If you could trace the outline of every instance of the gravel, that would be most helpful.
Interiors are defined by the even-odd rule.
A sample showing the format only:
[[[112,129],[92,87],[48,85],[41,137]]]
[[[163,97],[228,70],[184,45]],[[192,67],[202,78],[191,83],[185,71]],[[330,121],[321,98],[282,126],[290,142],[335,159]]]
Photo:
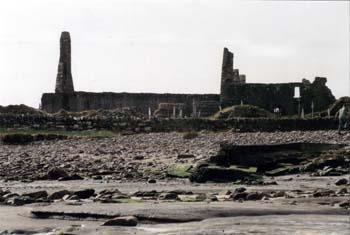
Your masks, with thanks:
[[[340,136],[334,131],[306,131],[278,132],[268,133],[264,132],[246,133],[236,133],[231,131],[221,132],[211,132],[201,131],[196,138],[188,140],[183,139],[183,133],[172,132],[168,133],[157,133],[141,134],[100,139],[72,138],[66,140],[46,141],[40,141],[25,145],[6,145],[0,142],[0,179],[15,180],[34,180],[44,176],[53,166],[62,169],[71,174],[76,173],[85,176],[97,176],[113,175],[114,179],[143,179],[147,181],[149,178],[158,179],[164,178],[169,167],[175,164],[191,164],[216,154],[222,141],[240,144],[261,144],[282,143],[301,142],[350,144],[350,132],[346,132]],[[194,155],[190,158],[179,158],[178,155]]]

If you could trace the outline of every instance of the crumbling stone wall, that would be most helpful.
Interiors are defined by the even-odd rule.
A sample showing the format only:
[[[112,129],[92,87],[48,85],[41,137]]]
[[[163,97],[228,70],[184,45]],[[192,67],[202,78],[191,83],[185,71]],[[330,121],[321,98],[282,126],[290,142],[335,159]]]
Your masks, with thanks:
[[[221,98],[222,106],[225,107],[233,105],[238,105],[242,103],[258,106],[272,112],[274,108],[279,107],[284,115],[294,115],[298,113],[298,100],[294,98],[295,87],[300,87],[300,106],[304,109],[305,113],[310,113],[312,104],[313,102],[315,112],[326,110],[331,104],[335,102],[335,98],[332,94],[330,90],[326,85],[326,78],[316,77],[315,81],[312,83],[304,79],[303,82],[297,83],[262,84],[253,83],[243,84],[225,84],[222,89]]]
[[[191,116],[193,109],[193,102],[197,102],[199,104],[202,102],[211,102],[212,105],[208,107],[197,107],[202,110],[202,113],[210,115],[218,111],[220,105],[219,102],[220,96],[211,94],[207,95],[191,94],[164,94],[142,93],[119,93],[105,92],[101,93],[85,92],[74,92],[73,82],[71,68],[71,42],[69,32],[62,32],[60,40],[60,54],[58,70],[56,81],[55,93],[46,93],[42,95],[41,104],[41,108],[45,111],[51,113],[57,112],[63,109],[69,111],[77,111],[105,109],[128,108],[136,109],[146,115],[148,115],[149,108],[153,112],[158,108],[159,103],[184,103],[183,116]]]
[[[128,108],[132,108],[148,116],[148,109],[151,108],[152,114],[157,109],[160,103],[183,103],[184,105],[183,115],[188,117],[192,115],[193,109],[193,102],[197,103],[197,112],[200,112],[204,114],[213,114],[219,110],[219,104],[220,96],[215,94],[166,94],[144,93],[117,93],[105,92],[101,93],[83,92],[76,92],[72,93],[44,93],[41,101],[42,109],[50,113],[55,113],[62,109],[69,111],[77,111],[105,109]],[[212,106],[208,107],[208,108],[200,106],[201,102],[210,101]],[[216,103],[216,107],[212,104]]]
[[[221,93],[223,90],[223,88],[229,84],[245,84],[246,82],[246,78],[244,74],[240,75],[238,69],[234,69],[234,54],[231,52],[226,48],[224,48],[223,55],[222,69],[221,78]]]
[[[325,110],[336,100],[330,89],[326,85],[327,79],[323,77],[316,77],[312,83],[304,78],[302,82],[292,83],[262,84],[254,83],[246,83],[246,79],[245,75],[240,75],[238,69],[234,69],[233,53],[226,48],[224,48],[222,69],[221,86],[221,103],[222,107],[226,107],[243,103],[257,106],[265,109],[271,112],[277,107],[281,109],[283,114],[288,115],[294,115],[298,113],[299,100],[294,98],[294,91],[295,87],[299,87],[301,96],[300,101],[300,105],[304,110],[305,113],[310,113],[312,110],[312,103],[315,112]]]
[[[62,32],[60,40],[60,56],[57,76],[55,93],[44,93],[41,100],[41,106],[44,111],[51,113],[57,112],[62,109],[69,111],[81,111],[95,109],[133,108],[148,116],[149,107],[154,112],[160,103],[184,103],[183,115],[186,116],[210,116],[219,110],[219,106],[223,108],[229,106],[243,103],[257,106],[271,111],[278,106],[281,109],[283,114],[297,114],[298,102],[294,97],[294,89],[296,86],[300,87],[301,93],[301,105],[306,113],[311,112],[311,104],[314,103],[314,112],[326,109],[336,100],[326,85],[326,78],[317,77],[313,83],[305,80],[301,83],[269,84],[246,84],[246,76],[239,73],[239,69],[234,69],[234,54],[224,47],[221,80],[221,94],[164,94],[142,93],[117,93],[105,92],[101,93],[83,92],[74,92],[73,82],[71,70],[71,44],[69,32]]]
[[[307,113],[311,113],[311,106],[313,102],[314,107],[314,111],[323,111],[328,109],[336,100],[332,93],[330,89],[326,86],[327,80],[325,77],[316,77],[314,81],[311,84],[309,80],[303,79],[302,85],[301,102],[301,103]]]

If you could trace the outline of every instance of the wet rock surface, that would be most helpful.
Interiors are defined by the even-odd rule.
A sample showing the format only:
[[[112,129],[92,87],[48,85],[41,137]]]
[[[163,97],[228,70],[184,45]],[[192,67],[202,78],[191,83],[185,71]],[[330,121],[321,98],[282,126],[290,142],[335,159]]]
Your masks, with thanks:
[[[342,178],[338,176],[328,177],[314,177],[306,175],[289,175],[264,179],[268,182],[274,180],[277,184],[265,185],[235,185],[231,183],[209,183],[197,185],[185,180],[160,181],[151,185],[146,182],[118,182],[112,181],[102,183],[96,180],[74,181],[35,181],[30,183],[14,182],[1,182],[1,198],[14,197],[29,197],[35,202],[18,206],[4,204],[0,206],[0,228],[9,232],[23,230],[25,234],[49,234],[53,231],[70,234],[100,234],[178,234],[185,232],[182,228],[186,227],[189,234],[202,234],[210,230],[210,234],[220,234],[218,227],[218,220],[221,228],[228,232],[233,226],[244,234],[250,234],[252,223],[246,221],[254,221],[255,225],[269,234],[279,234],[281,230],[273,231],[274,222],[284,220],[290,222],[282,227],[287,231],[291,231],[298,224],[299,231],[307,231],[311,233],[322,234],[333,232],[337,234],[346,234],[348,213],[350,190],[349,186],[338,186],[334,183]],[[35,198],[47,196],[48,198],[58,193],[58,199],[52,200],[44,204]],[[91,191],[91,197],[79,198],[73,193]],[[265,221],[264,217],[269,218],[271,230],[258,222],[260,218]],[[332,224],[335,220],[339,223],[335,231],[333,226],[322,226]],[[187,223],[191,223],[192,228],[187,228]],[[350,174],[342,177],[347,179]],[[313,218],[319,218],[317,223]],[[107,204],[104,200],[109,200]]]

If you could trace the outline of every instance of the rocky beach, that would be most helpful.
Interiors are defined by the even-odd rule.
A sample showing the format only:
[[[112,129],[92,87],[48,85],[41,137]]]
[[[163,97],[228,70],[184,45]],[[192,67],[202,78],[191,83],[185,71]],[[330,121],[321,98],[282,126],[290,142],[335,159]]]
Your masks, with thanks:
[[[343,135],[338,135],[336,131],[317,131],[265,132],[242,133],[229,130],[221,132],[204,131],[189,133],[172,132],[125,135],[120,134],[109,138],[67,137],[60,140],[34,141],[24,145],[0,143],[0,220],[1,234],[170,234],[289,234],[296,229],[315,234],[348,234],[349,225],[348,214],[350,191],[349,173],[350,133],[345,131]],[[231,146],[288,146],[294,143],[335,145],[336,149],[322,149],[310,160],[292,164],[293,171],[280,170],[280,165],[274,169],[264,172],[258,167],[248,167],[256,170],[247,174],[247,167],[229,168],[218,165],[210,160],[223,151],[223,144]],[[226,174],[233,172],[244,172],[245,176],[259,176],[253,180],[238,176],[237,180],[229,182],[217,182],[215,177],[205,183],[190,182],[190,178],[196,170],[205,168],[206,164],[210,165],[208,169],[230,170]],[[270,152],[261,156],[268,159]]]
[[[185,133],[172,132],[168,133],[156,133],[129,135],[121,135],[111,138],[83,138],[73,137],[63,140],[39,141],[24,145],[10,145],[0,144],[0,174],[3,179],[30,180],[40,179],[53,168],[58,168],[70,174],[77,174],[82,176],[103,178],[104,175],[115,180],[147,180],[147,178],[164,179],[169,168],[177,164],[193,164],[214,155],[219,151],[220,143],[226,142],[238,145],[295,143],[295,142],[342,144],[350,145],[350,137],[349,133],[339,136],[336,131],[314,131],[270,132],[238,133],[230,131],[216,132],[202,131],[193,139],[184,138]]]

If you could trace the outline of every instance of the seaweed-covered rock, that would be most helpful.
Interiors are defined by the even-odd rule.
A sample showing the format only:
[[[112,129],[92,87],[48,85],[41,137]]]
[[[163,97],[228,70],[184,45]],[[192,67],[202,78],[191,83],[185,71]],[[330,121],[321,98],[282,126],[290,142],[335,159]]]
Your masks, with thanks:
[[[255,180],[259,178],[257,175],[247,172],[236,169],[228,168],[213,166],[209,166],[207,167],[203,167],[195,169],[193,173],[192,173],[190,177],[190,181],[194,182],[203,183],[210,181],[215,182],[232,182],[238,180]]]

